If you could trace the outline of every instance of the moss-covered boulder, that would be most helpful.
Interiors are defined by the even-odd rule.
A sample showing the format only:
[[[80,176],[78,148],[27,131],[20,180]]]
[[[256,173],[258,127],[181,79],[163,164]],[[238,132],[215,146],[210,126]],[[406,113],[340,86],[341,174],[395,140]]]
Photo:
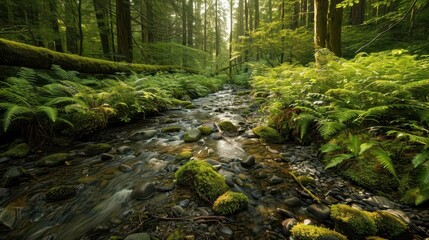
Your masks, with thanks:
[[[213,133],[214,132],[213,128],[212,128],[209,126],[204,125],[202,126],[201,126],[198,128],[200,131],[202,135],[209,135]]]
[[[19,158],[26,157],[29,153],[31,149],[30,148],[27,143],[20,143],[10,148],[5,152],[0,154],[0,157],[4,157]]]
[[[187,131],[184,136],[184,141],[188,143],[190,142],[194,142],[198,141],[201,137],[201,133],[199,129],[192,129],[188,131]]]
[[[60,185],[62,186],[57,186],[50,189],[46,192],[46,200],[49,201],[58,201],[68,199],[74,197],[77,193],[77,188],[74,186]]]
[[[267,142],[270,143],[283,143],[285,139],[284,139],[276,129],[266,126],[258,126],[252,129],[252,130],[254,134],[263,139]]]
[[[386,239],[381,237],[375,236],[371,236],[364,239],[367,240],[388,240]]]
[[[70,158],[70,154],[66,153],[56,153],[47,156],[39,160],[36,164],[37,166],[44,167],[53,167],[61,165],[65,163],[65,161],[69,160]]]
[[[341,204],[331,205],[331,217],[335,223],[335,230],[345,235],[350,239],[354,240],[365,239],[364,237],[375,236],[377,232],[377,228],[375,222],[371,216],[371,213],[353,208],[347,205]]]
[[[407,224],[401,219],[386,211],[377,211],[371,214],[371,215],[374,220],[377,227],[377,235],[383,237],[390,239],[409,239],[405,236],[409,228]]]
[[[183,129],[182,128],[181,126],[169,126],[162,128],[161,132],[166,133],[179,132]]]
[[[232,122],[228,121],[223,121],[218,124],[219,127],[223,132],[226,136],[235,137],[233,136],[238,136],[238,129]]]
[[[230,215],[241,211],[247,208],[248,204],[248,198],[245,194],[229,191],[225,193],[218,197],[214,203],[213,208],[214,212],[221,215]]]
[[[313,225],[297,224],[291,230],[292,235],[294,240],[347,240],[347,237],[335,231],[326,228],[314,226]]]
[[[177,153],[176,160],[188,160],[193,157],[193,152],[190,150],[185,150],[183,151],[178,154]]]
[[[9,167],[3,175],[1,185],[4,187],[9,187],[20,184],[21,182],[25,180],[30,176],[26,169],[20,166],[11,166],[13,167]]]
[[[207,201],[214,202],[218,197],[224,193],[229,190],[227,185],[223,176],[216,172],[212,166],[208,163],[204,161],[200,160],[193,160],[188,162],[180,168],[175,174],[176,179],[178,184],[184,186],[191,187],[192,190],[196,192],[198,196]]]
[[[84,153],[85,151],[86,156],[90,157],[110,151],[112,147],[111,146],[110,144],[102,143],[99,143],[95,144],[88,144],[83,150]]]

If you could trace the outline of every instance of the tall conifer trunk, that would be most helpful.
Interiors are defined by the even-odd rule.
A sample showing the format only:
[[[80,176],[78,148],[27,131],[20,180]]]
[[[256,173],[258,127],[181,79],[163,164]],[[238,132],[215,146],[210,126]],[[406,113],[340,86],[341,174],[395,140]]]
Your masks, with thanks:
[[[132,41],[131,28],[130,5],[130,0],[116,0],[116,11],[117,33],[117,45],[118,54],[123,55],[127,62],[132,62]]]

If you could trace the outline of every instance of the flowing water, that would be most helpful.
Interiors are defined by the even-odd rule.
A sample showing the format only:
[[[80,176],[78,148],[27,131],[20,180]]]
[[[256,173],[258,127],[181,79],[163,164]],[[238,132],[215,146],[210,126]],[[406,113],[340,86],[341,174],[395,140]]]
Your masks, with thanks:
[[[260,118],[256,107],[248,96],[232,88],[227,89],[193,101],[195,109],[176,109],[165,112],[160,116],[147,119],[120,127],[111,128],[101,134],[99,141],[113,145],[111,160],[102,160],[100,155],[89,158],[82,155],[81,150],[87,143],[78,143],[68,147],[56,148],[53,152],[71,151],[76,156],[60,167],[46,168],[36,167],[34,161],[21,162],[31,175],[31,179],[17,186],[0,190],[0,220],[1,226],[0,239],[59,239],[63,240],[82,239],[108,239],[112,236],[125,237],[131,233],[145,232],[159,239],[164,239],[175,230],[180,230],[192,239],[287,239],[287,230],[282,224],[283,220],[293,218],[330,227],[333,222],[310,214],[308,209],[314,201],[290,176],[289,171],[313,177],[316,181],[307,187],[327,205],[338,202],[351,204],[367,210],[388,209],[402,216],[409,222],[417,240],[427,234],[429,212],[404,206],[355,186],[331,173],[326,173],[317,158],[317,152],[311,147],[298,146],[291,143],[283,144],[267,144],[254,136],[249,130],[259,124]],[[215,217],[210,205],[195,196],[190,190],[175,185],[174,172],[187,161],[176,159],[176,155],[185,150],[191,150],[195,158],[206,159],[219,170],[232,190],[242,192],[248,196],[250,201],[247,210],[224,219]],[[214,126],[225,119],[238,126],[240,134],[236,137],[221,137],[216,133],[210,136],[204,136],[196,143],[184,143],[183,136],[186,130],[204,125]],[[53,187],[62,185],[73,186],[78,190],[76,196],[60,201],[47,201],[46,192]],[[148,195],[146,199],[136,199],[132,195],[134,185],[144,182],[154,187],[145,190]],[[156,130],[156,134],[148,140],[128,140],[132,132]],[[256,160],[256,164],[249,168],[244,168],[240,162],[252,155]],[[164,133],[160,130],[166,126],[181,126],[182,132]],[[7,167],[4,162],[0,167]]]

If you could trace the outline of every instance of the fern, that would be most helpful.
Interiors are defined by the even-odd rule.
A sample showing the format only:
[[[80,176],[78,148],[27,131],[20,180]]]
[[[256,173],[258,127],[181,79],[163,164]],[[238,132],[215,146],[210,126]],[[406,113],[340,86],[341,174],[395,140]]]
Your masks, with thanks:
[[[333,121],[322,121],[324,122],[319,122],[319,126],[318,130],[321,136],[325,139],[326,139],[342,130],[346,128],[346,125],[342,123]]]
[[[54,108],[47,106],[36,106],[38,107],[34,110],[37,111],[34,113],[41,113],[47,117],[51,122],[55,122],[57,120],[58,114],[58,110],[55,108]]]
[[[346,160],[348,160],[354,157],[354,155],[352,154],[341,154],[337,156],[336,157],[331,159],[325,167],[325,169],[333,168],[334,167],[342,163]]]
[[[380,164],[385,169],[390,173],[399,181],[398,177],[397,177],[394,165],[389,153],[384,150],[380,148],[376,148],[371,151],[371,153]]]
[[[3,128],[3,130],[6,132],[8,130],[11,123],[12,122],[13,122],[15,117],[25,114],[30,113],[33,111],[31,108],[19,106],[14,104],[7,104],[7,105],[3,103],[2,106],[6,108],[6,110],[4,114],[2,122]]]
[[[416,168],[428,160],[429,160],[429,153],[428,151],[424,151],[420,153],[415,155],[413,159],[412,160],[413,167]]]

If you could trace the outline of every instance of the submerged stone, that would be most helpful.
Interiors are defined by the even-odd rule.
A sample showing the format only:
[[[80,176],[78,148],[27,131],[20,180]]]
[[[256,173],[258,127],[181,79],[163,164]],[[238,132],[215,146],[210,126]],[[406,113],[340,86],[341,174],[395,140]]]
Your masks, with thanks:
[[[70,159],[70,154],[66,153],[56,153],[47,156],[39,160],[36,164],[37,166],[52,167],[63,165],[66,161]]]
[[[31,149],[30,148],[27,143],[20,143],[10,148],[5,152],[0,154],[0,157],[4,157],[19,158],[26,157],[29,153]]]
[[[139,182],[141,183],[137,183],[133,189],[132,194],[131,192],[131,197],[135,199],[144,200],[149,198],[153,196],[156,191],[155,185],[153,183],[149,182]]]
[[[29,176],[27,170],[20,166],[11,166],[13,167],[9,167],[7,171],[3,174],[2,181],[2,186],[7,187],[9,187],[20,184],[22,181],[26,180]]]
[[[60,186],[54,187],[50,189],[46,192],[46,199],[49,201],[58,201],[68,199],[74,197],[77,193],[77,188],[73,186],[70,186],[62,185]]]
[[[146,140],[150,139],[156,135],[157,134],[157,130],[146,130],[144,131],[138,131],[131,134],[128,138],[129,140],[136,141]]]
[[[111,150],[111,145],[104,143],[99,143],[95,144],[89,144],[82,150],[85,152],[86,156],[90,157],[107,152]]]
[[[252,129],[252,130],[256,135],[264,140],[269,143],[283,143],[284,141],[284,139],[276,129],[266,126],[259,126]]]
[[[184,141],[187,142],[195,142],[199,140],[201,136],[201,133],[199,129],[192,129],[188,131],[184,136]]]
[[[223,132],[226,136],[233,137],[238,136],[238,129],[232,122],[228,121],[223,121],[218,124],[219,127]]]

